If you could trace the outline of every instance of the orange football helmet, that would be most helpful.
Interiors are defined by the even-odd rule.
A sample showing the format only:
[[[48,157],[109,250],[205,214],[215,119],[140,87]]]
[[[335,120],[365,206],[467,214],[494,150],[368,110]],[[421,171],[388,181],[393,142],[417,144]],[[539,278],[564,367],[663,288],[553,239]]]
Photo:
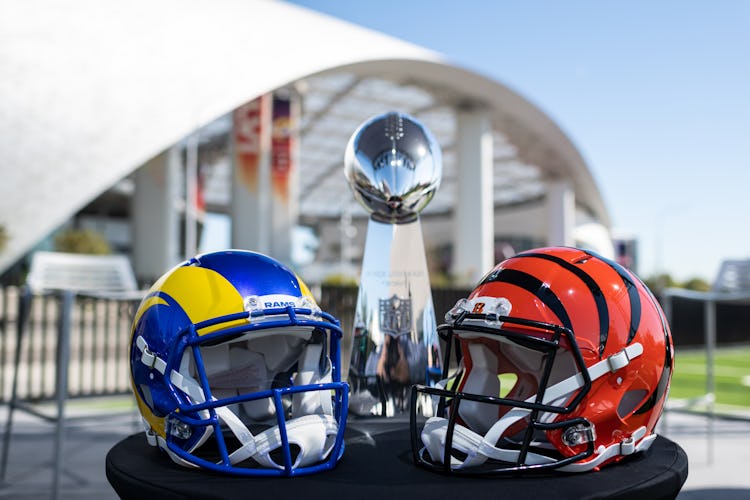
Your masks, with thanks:
[[[544,248],[523,253],[503,261],[488,273],[467,299],[462,299],[446,315],[446,322],[437,329],[447,344],[442,380],[435,387],[415,386],[412,390],[411,434],[415,463],[441,472],[468,473],[497,473],[514,471],[555,469],[571,472],[591,471],[648,448],[656,437],[653,432],[666,400],[673,367],[673,349],[670,331],[660,306],[648,288],[629,270],[592,252],[571,248]],[[434,417],[418,423],[415,403],[426,394],[432,397]],[[457,362],[450,357],[455,349]]]

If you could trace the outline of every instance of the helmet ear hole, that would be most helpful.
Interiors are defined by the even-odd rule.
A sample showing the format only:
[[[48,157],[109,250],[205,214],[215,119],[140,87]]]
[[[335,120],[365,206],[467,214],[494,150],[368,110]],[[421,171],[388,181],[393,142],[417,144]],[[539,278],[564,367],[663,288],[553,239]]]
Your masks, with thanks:
[[[632,389],[625,392],[618,405],[617,410],[618,416],[622,419],[629,415],[639,407],[640,405],[648,395],[648,391],[644,389]]]
[[[146,384],[140,384],[139,387],[141,391],[142,396],[144,400],[149,407],[155,407],[151,391],[151,387]]]

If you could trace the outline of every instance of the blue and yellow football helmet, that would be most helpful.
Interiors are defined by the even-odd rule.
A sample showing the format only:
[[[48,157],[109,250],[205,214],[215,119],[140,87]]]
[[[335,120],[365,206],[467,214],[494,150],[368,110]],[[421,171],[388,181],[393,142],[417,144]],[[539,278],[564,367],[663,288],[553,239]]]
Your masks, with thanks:
[[[346,419],[348,385],[341,382],[339,345],[342,334],[338,320],[319,309],[308,288],[293,272],[267,256],[247,251],[229,250],[199,255],[171,269],[153,285],[135,314],[130,352],[132,387],[144,422],[149,443],[162,449],[178,464],[238,475],[289,476],[311,473],[333,468],[343,453],[343,436]]]

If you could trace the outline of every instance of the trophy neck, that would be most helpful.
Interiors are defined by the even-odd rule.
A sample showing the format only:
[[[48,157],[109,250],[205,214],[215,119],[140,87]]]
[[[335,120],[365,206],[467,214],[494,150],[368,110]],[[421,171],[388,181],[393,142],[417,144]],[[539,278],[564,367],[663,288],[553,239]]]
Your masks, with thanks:
[[[370,219],[377,222],[387,224],[397,225],[413,223],[419,221],[419,214],[415,213],[405,214],[400,216],[391,214],[391,215],[382,214],[377,212],[373,212],[370,216]]]

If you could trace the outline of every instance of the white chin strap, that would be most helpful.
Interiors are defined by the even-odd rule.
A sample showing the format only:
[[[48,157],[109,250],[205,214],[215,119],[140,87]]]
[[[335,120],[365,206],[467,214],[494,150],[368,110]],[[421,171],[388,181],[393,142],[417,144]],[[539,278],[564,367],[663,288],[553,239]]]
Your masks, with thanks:
[[[499,448],[495,445],[507,429],[530,414],[532,410],[516,407],[509,411],[493,424],[483,436],[459,424],[455,424],[452,440],[452,447],[467,455],[463,461],[450,456],[451,469],[458,470],[478,466],[490,459],[513,463],[518,461],[520,450]],[[632,435],[621,442],[599,447],[590,460],[577,462],[560,467],[556,470],[568,472],[584,472],[592,469],[612,458],[621,455],[629,455],[649,448],[656,436],[652,434],[648,436],[646,427],[639,427]],[[420,436],[425,448],[434,462],[445,463],[444,453],[449,419],[438,417],[431,417],[427,420]],[[623,350],[589,367],[588,372],[592,382],[608,373],[613,373],[628,365],[630,361],[644,353],[641,343],[634,343]],[[580,372],[546,389],[542,403],[546,405],[561,405],[584,385],[584,379]],[[537,453],[527,452],[524,465],[540,465],[556,463],[558,459]],[[551,422],[559,414],[550,412],[540,413],[540,421]],[[525,402],[535,403],[537,395],[526,398]]]
[[[296,445],[299,449],[292,468],[303,467],[317,463],[328,457],[334,445],[338,432],[338,424],[333,415],[330,390],[314,390],[293,394],[293,418],[284,422],[289,445]],[[240,418],[226,406],[221,406],[214,409],[218,417],[229,429],[240,443],[240,447],[229,455],[230,464],[234,465],[251,458],[262,466],[277,469],[284,469],[284,465],[274,461],[270,454],[283,445],[279,425],[272,427],[254,436]],[[309,344],[299,360],[299,369],[294,381],[296,385],[326,383],[331,382],[331,369],[330,364],[321,376],[318,364],[321,356],[323,346],[319,344]],[[206,401],[205,395],[199,383],[193,378],[172,369],[170,379],[175,387],[183,391],[196,403],[202,403]],[[163,374],[167,363],[150,352],[143,337],[138,337],[136,343],[142,354],[141,361]],[[187,461],[170,450],[162,437],[146,432],[150,444],[157,445],[166,451],[174,461],[183,465],[195,467],[194,463]],[[208,427],[201,439],[187,452],[192,453],[204,443],[211,434],[212,427]]]

